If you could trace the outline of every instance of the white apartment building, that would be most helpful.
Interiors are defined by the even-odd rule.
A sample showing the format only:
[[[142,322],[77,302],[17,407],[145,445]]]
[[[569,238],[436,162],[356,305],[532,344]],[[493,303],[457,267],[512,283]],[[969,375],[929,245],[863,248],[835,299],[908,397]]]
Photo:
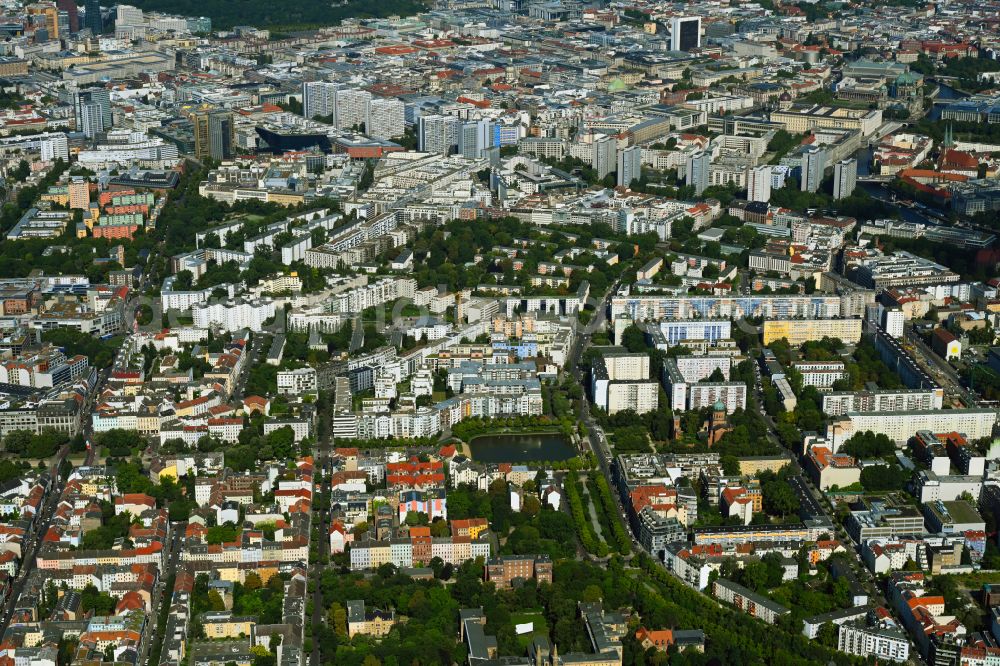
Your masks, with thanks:
[[[688,409],[694,410],[709,407],[720,401],[725,405],[727,414],[731,414],[737,409],[746,409],[747,386],[739,382],[703,382],[690,384],[688,388]]]
[[[822,411],[831,416],[840,416],[849,412],[894,412],[916,410],[938,410],[942,408],[943,400],[943,389],[934,389],[851,391],[836,391],[823,395]]]
[[[790,255],[784,254],[777,254],[761,251],[754,251],[749,254],[748,261],[748,268],[756,272],[765,273],[771,271],[783,274],[789,274],[791,266],[791,260]]]
[[[687,340],[703,340],[714,343],[721,339],[731,338],[731,321],[727,319],[707,320],[667,321],[659,323],[659,329],[665,339],[666,347],[675,346]],[[619,321],[623,322],[622,330],[632,322],[626,319],[615,321],[616,339],[619,338]]]
[[[57,159],[69,160],[68,139],[64,132],[4,137],[0,138],[0,148],[19,148],[25,152],[38,151],[41,161],[51,161]]]
[[[287,323],[290,330],[296,332],[309,332],[314,330],[323,333],[332,333],[337,331],[351,318],[350,314],[332,313],[327,311],[320,306],[315,307],[289,311],[287,317]]]
[[[687,158],[686,169],[685,184],[694,187],[696,195],[700,195],[709,185],[709,181],[711,165],[711,155],[703,151],[699,151]]]
[[[838,379],[846,379],[847,375],[844,362],[839,361],[826,361],[822,362],[794,362],[791,366],[803,376],[803,386],[813,386],[819,388],[830,388]]]
[[[207,420],[208,434],[224,442],[230,443],[234,443],[238,442],[238,437],[244,426],[242,418],[216,418]]]
[[[748,177],[750,170],[745,164],[719,163],[715,163],[710,166],[709,173],[709,184],[712,186],[726,186],[732,184],[742,189],[747,187]]]
[[[412,278],[383,278],[373,283],[333,295],[328,303],[330,312],[338,313],[357,313],[368,308],[374,307],[394,301],[400,298],[414,298],[417,282]]]
[[[366,133],[370,137],[388,140],[403,135],[405,131],[405,105],[401,100],[392,99],[374,98],[369,101],[367,107],[367,116],[365,121]]]
[[[375,398],[394,399],[397,397],[396,378],[389,374],[377,374],[374,382]]]
[[[333,415],[331,426],[331,434],[334,439],[354,439],[358,437],[359,433],[359,418],[357,415],[348,413],[342,413]]]
[[[317,374],[315,368],[298,368],[300,369],[278,371],[277,376],[277,390],[279,394],[286,395],[299,395],[317,392]]]
[[[884,434],[899,445],[903,445],[920,430],[927,430],[933,432],[959,432],[971,441],[991,436],[997,419],[997,411],[988,409],[948,409],[950,410],[905,411],[891,413],[879,412],[849,412],[831,423],[827,429],[827,441],[831,442],[835,451],[854,434],[871,430],[874,434]]]
[[[116,15],[115,24],[123,26],[134,26],[143,25],[144,21],[144,15],[142,10],[136,7],[128,5],[116,5]]]
[[[963,494],[967,493],[975,498],[980,496],[983,486],[982,477],[965,475],[938,475],[928,469],[918,473],[915,483],[917,487],[916,494],[921,503],[941,501],[953,501],[959,499]]]
[[[263,432],[265,436],[273,432],[282,428],[288,427],[292,429],[294,440],[296,443],[300,442],[311,435],[311,430],[309,421],[305,419],[278,419],[265,421],[263,425]]]
[[[641,148],[638,146],[633,146],[617,152],[617,184],[620,186],[628,186],[633,180],[637,180],[641,178]]]
[[[422,366],[414,374],[411,379],[411,390],[415,396],[433,395],[433,374],[429,368]]]
[[[631,409],[640,414],[654,411],[658,406],[658,400],[659,384],[654,381],[619,381],[610,383],[607,388],[606,397],[606,410],[610,414]]]
[[[460,119],[454,116],[430,115],[424,115],[419,118],[418,125],[418,143],[420,151],[449,155],[457,149],[461,124]]]
[[[857,171],[858,165],[856,159],[846,159],[839,162],[835,165],[834,178],[834,199],[839,199],[851,196],[857,184]]]
[[[649,379],[649,358],[647,354],[636,353],[607,352],[597,359],[592,370],[591,387],[595,405],[611,414],[628,409],[635,409],[639,414],[656,409],[658,398],[658,383]]]
[[[311,119],[317,116],[331,116],[335,113],[337,84],[321,81],[304,82],[302,91],[303,103],[303,114],[305,118]]]
[[[611,318],[615,319],[623,315],[634,321],[691,319],[702,317],[706,319],[719,318],[737,319],[743,317],[763,317],[768,320],[775,319],[816,319],[833,320],[833,318],[854,316],[849,299],[838,296],[756,296],[752,297],[734,296],[673,296],[630,294],[623,291],[611,298]]]
[[[595,139],[592,145],[591,165],[596,171],[599,179],[616,170],[617,164],[617,141],[613,136],[605,135]]]
[[[909,642],[906,635],[900,630],[894,627],[890,628],[867,627],[855,624],[844,624],[839,627],[838,634],[838,650],[845,653],[866,658],[873,657],[898,662],[907,662],[909,655]]]
[[[372,100],[372,94],[364,90],[342,89],[336,90],[333,123],[339,129],[348,130],[366,124],[368,113],[368,105]]]
[[[764,202],[769,202],[771,194],[772,174],[772,167],[768,165],[761,165],[751,169],[748,176],[747,195],[749,201]]]
[[[129,168],[138,162],[157,167],[175,163],[179,155],[177,147],[158,137],[151,137],[142,132],[135,132],[125,129],[109,131],[106,141],[95,145],[94,148],[79,151],[78,158],[79,163],[94,169],[120,167]]]
[[[803,191],[816,192],[819,188],[823,178],[827,160],[827,152],[821,148],[814,146],[809,146],[802,153],[802,160],[800,189]]]
[[[689,355],[687,356],[678,356],[675,360],[678,370],[686,382],[699,382],[708,378],[718,369],[723,374],[724,380],[729,380],[732,360],[731,356],[699,356]]]
[[[219,303],[201,303],[193,305],[191,309],[194,326],[201,328],[220,328],[228,332],[234,332],[245,328],[255,331],[262,330],[265,322],[275,316],[274,301],[266,300],[250,301],[238,300]]]
[[[300,278],[296,275],[282,275],[274,277],[262,279],[257,286],[255,293],[264,294],[274,294],[286,292],[299,292],[302,288],[302,283]]]

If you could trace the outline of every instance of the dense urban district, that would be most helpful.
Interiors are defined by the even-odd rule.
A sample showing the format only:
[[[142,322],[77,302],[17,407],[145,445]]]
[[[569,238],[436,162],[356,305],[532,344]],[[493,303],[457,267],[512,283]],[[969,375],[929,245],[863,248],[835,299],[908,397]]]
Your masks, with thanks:
[[[998,666],[1000,659],[1000,7],[998,0],[692,0],[688,2],[541,0],[144,0],[102,7],[99,0],[2,0],[0,17],[0,666],[432,666],[859,665]]]

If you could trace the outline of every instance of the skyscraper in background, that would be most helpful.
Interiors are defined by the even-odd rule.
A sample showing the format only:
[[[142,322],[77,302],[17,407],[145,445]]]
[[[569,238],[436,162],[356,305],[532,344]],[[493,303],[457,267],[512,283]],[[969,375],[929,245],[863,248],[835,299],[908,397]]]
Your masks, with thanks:
[[[617,146],[617,140],[614,136],[608,135],[604,135],[594,141],[592,157],[592,167],[597,173],[597,178],[603,178],[608,174],[613,172],[616,168]]]
[[[638,146],[632,146],[618,152],[617,161],[617,185],[628,187],[633,180],[639,180],[641,177],[641,161],[642,149]]]
[[[231,158],[233,154],[235,131],[232,111],[205,111],[194,114],[192,118],[194,127],[195,153],[199,159],[210,158],[216,160],[221,160]]]
[[[833,193],[834,199],[841,199],[851,196],[857,184],[857,161],[854,159],[846,159],[839,162],[835,165],[834,182],[834,188]]]
[[[366,122],[369,102],[372,101],[372,94],[364,90],[349,88],[339,88],[334,91],[333,125],[339,129],[350,130],[356,127],[360,128]]]
[[[69,28],[72,33],[79,32],[80,26],[78,8],[75,0],[57,0],[56,4],[59,10],[66,12],[69,20]]]
[[[816,146],[809,146],[802,154],[801,177],[801,182],[800,187],[801,191],[817,192],[823,179],[826,165],[826,151]]]
[[[418,150],[446,155],[452,154],[457,150],[461,136],[462,122],[457,116],[430,114],[420,116],[418,123]]]
[[[103,123],[102,109],[99,103],[91,102],[87,102],[80,105],[80,113],[77,117],[77,130],[83,133],[85,137],[91,139],[107,129]]]
[[[671,51],[688,51],[700,47],[700,41],[701,21],[700,17],[674,17],[671,22]]]
[[[710,177],[711,155],[703,151],[698,151],[687,158],[686,171],[686,184],[694,187],[695,195],[701,195],[708,186]]]
[[[113,122],[110,93],[107,89],[94,87],[76,91],[73,95],[76,125],[77,131],[82,131],[87,138],[93,138],[97,133],[110,130]]]
[[[55,4],[48,2],[38,2],[28,5],[26,8],[28,15],[33,18],[35,25],[43,25],[49,39],[58,39],[60,35],[59,30],[59,10]],[[36,40],[37,41],[47,41],[45,40]]]
[[[405,133],[405,105],[402,101],[394,99],[375,98],[369,101],[367,108],[367,117],[365,123],[367,135],[378,139],[390,139],[401,136]]]
[[[215,160],[229,159],[233,157],[235,140],[235,130],[233,113],[229,111],[219,111],[211,114],[209,122],[209,154]]]
[[[305,118],[312,119],[318,116],[327,117],[333,117],[335,113],[337,84],[321,81],[303,82],[303,114]]]
[[[749,201],[768,202],[770,199],[772,183],[772,167],[768,165],[761,165],[750,169],[747,190],[747,198]]]
[[[85,0],[85,23],[84,27],[89,28],[94,35],[100,35],[103,31],[103,21],[100,4],[100,0]]]
[[[493,121],[487,119],[473,120],[463,123],[459,138],[458,152],[465,157],[472,159],[477,159],[484,156],[484,152],[494,145]]]

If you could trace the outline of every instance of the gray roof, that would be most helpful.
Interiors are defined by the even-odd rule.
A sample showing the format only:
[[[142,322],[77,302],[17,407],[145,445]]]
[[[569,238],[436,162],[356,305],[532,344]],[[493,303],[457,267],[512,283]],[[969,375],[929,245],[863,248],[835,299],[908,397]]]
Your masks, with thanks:
[[[829,622],[833,622],[839,624],[838,620],[843,621],[851,620],[865,616],[870,609],[867,605],[863,605],[850,608],[837,610],[817,615],[803,620],[806,625],[821,625]]]
[[[782,615],[790,613],[790,610],[766,597],[753,592],[741,585],[726,579],[720,578],[715,581],[715,585],[728,589],[746,599],[753,601],[756,605],[767,609],[776,614]]]

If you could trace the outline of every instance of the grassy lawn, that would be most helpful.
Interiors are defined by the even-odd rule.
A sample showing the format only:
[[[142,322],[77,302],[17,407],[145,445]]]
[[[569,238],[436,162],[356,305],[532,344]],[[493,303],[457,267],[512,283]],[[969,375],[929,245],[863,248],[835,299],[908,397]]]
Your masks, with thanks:
[[[545,618],[541,610],[534,610],[530,611],[524,611],[511,614],[511,621],[514,626],[525,623],[533,622],[533,633],[527,633],[518,635],[518,641],[522,648],[527,649],[533,639],[534,635],[539,635],[548,636],[548,629],[545,622]]]
[[[831,105],[833,106],[858,110],[867,110],[871,108],[869,102],[850,100],[834,99]]]
[[[986,583],[997,583],[1000,579],[998,572],[985,570],[977,572],[965,574],[956,574],[948,575],[948,577],[954,579],[961,588],[971,590],[978,590]]]

